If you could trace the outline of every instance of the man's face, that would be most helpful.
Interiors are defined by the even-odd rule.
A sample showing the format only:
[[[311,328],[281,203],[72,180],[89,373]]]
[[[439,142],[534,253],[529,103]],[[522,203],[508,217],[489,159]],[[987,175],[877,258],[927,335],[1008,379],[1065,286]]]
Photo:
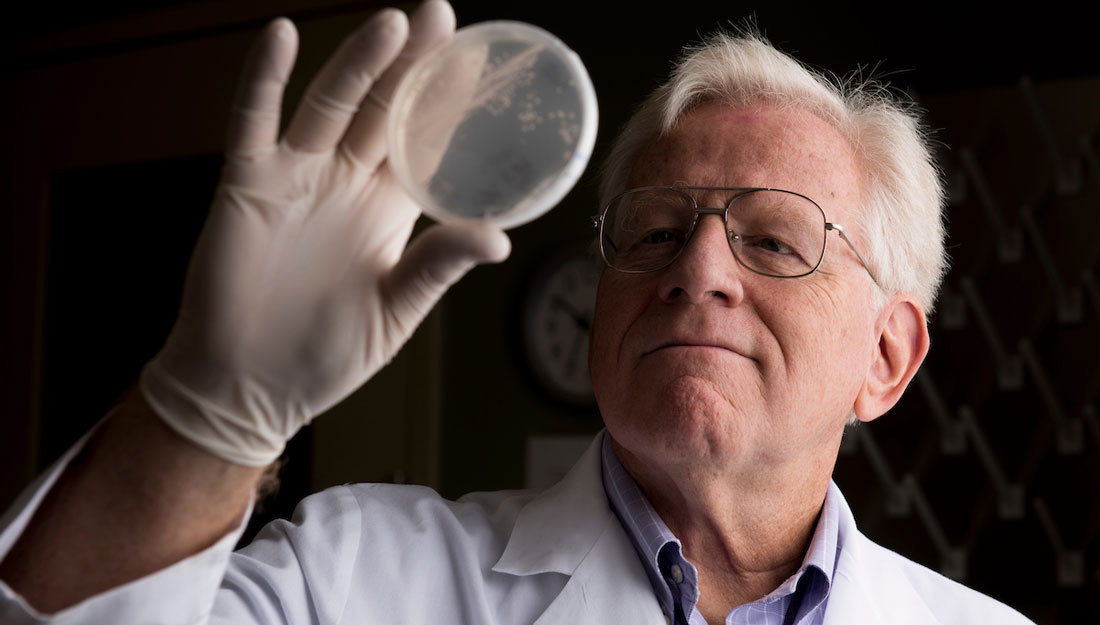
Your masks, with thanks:
[[[720,216],[701,217],[691,241],[670,268],[643,274],[625,274],[605,267],[600,281],[589,358],[593,383],[604,420],[628,466],[689,467],[693,471],[728,470],[754,472],[769,468],[831,470],[844,424],[871,363],[877,341],[872,280],[846,244],[830,232],[824,259],[818,271],[802,278],[780,279],[754,274],[738,264],[729,247]],[[799,192],[817,201],[828,220],[845,226],[858,247],[859,170],[850,146],[830,125],[808,113],[759,105],[735,109],[713,101],[684,116],[670,134],[643,150],[633,168],[628,186],[665,185],[778,188]],[[697,191],[700,207],[723,207],[733,192]]]

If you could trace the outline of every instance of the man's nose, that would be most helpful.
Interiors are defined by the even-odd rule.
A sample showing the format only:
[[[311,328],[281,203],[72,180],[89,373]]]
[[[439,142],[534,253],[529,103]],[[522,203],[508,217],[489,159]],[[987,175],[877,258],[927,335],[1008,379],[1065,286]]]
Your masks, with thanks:
[[[667,302],[684,301],[692,303],[712,302],[730,306],[738,305],[743,299],[742,273],[747,271],[738,263],[731,250],[723,217],[715,214],[700,215],[691,238],[674,263],[662,271],[659,286],[660,297]]]

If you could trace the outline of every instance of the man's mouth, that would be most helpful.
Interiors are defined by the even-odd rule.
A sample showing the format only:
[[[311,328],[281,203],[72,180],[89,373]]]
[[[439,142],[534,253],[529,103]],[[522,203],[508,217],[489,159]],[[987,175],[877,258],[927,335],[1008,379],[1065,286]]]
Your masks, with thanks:
[[[693,339],[674,339],[660,342],[646,350],[642,355],[649,355],[663,350],[680,349],[712,349],[724,351],[747,357],[743,352],[728,344],[722,342]]]

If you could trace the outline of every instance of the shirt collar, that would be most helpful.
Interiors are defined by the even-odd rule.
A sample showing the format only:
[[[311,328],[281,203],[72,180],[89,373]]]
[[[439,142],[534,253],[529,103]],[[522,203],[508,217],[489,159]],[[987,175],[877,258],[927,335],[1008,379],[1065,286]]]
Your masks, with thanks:
[[[684,609],[691,611],[698,598],[697,575],[693,566],[682,558],[682,545],[660,517],[633,478],[621,463],[613,449],[610,435],[604,435],[601,453],[602,479],[610,505],[625,529],[641,559],[659,602],[666,615],[673,615],[676,609],[673,591],[670,586],[667,569],[675,562],[682,567],[676,576],[683,575],[690,583],[691,589],[687,594],[691,604]],[[813,575],[825,583],[804,583],[800,586],[809,596],[799,597],[800,612],[822,604],[828,595],[839,553],[840,494],[835,484],[831,482],[808,550],[798,571],[760,602],[769,603],[801,591],[799,583],[807,571],[815,570]]]

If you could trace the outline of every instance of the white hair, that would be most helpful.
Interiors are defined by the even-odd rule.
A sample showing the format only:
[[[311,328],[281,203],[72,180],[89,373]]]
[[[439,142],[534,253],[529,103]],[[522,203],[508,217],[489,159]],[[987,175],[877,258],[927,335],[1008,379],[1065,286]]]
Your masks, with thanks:
[[[698,46],[687,48],[668,81],[647,98],[621,131],[604,165],[600,193],[603,203],[625,188],[637,155],[644,147],[669,132],[678,120],[703,102],[718,100],[734,106],[759,103],[806,110],[835,127],[853,148],[863,173],[861,221],[850,228],[863,234],[860,248],[885,294],[901,291],[913,293],[930,315],[947,265],[942,214],[944,196],[942,182],[915,106],[882,83],[853,76],[845,80],[810,69],[777,49],[755,31],[734,34],[718,33]]]

